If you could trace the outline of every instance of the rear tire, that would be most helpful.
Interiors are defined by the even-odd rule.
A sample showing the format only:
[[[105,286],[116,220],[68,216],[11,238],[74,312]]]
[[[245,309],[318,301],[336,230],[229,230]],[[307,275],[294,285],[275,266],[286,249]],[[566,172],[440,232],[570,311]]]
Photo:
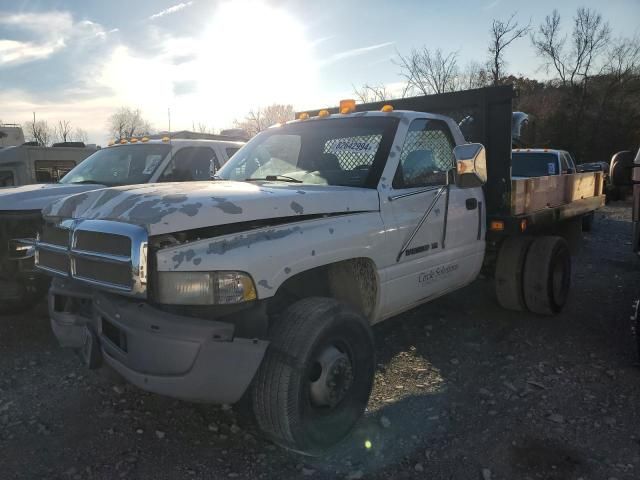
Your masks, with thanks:
[[[594,220],[595,214],[596,213],[592,212],[588,214],[587,214],[582,217],[582,231],[585,232],[591,232],[593,227]]]
[[[348,307],[332,299],[324,298],[308,298],[295,303],[284,312],[272,329],[271,336],[272,340],[252,387],[253,408],[258,426],[272,441],[286,448],[310,455],[320,455],[346,437],[363,414],[372,389],[375,366],[375,350],[372,332],[366,319]]]
[[[525,302],[531,312],[543,315],[553,315],[561,311],[566,303],[569,293],[571,278],[571,261],[569,249],[565,240],[560,237],[546,236],[536,238],[530,247],[525,263],[523,282]]]
[[[498,254],[495,273],[495,284],[497,299],[499,303],[503,308],[516,311],[523,311],[527,309],[524,297],[523,284],[523,275],[526,256],[532,242],[534,238],[526,236],[514,236],[506,239],[502,244]]]

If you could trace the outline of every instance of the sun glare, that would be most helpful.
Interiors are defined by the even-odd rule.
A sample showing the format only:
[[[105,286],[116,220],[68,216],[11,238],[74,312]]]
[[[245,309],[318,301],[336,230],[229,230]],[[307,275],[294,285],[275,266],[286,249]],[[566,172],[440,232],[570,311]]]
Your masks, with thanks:
[[[116,50],[105,71],[103,81],[125,101],[143,108],[151,117],[166,118],[166,107],[171,107],[174,126],[190,127],[192,121],[204,121],[219,128],[229,125],[233,118],[241,118],[248,110],[273,103],[303,103],[314,89],[316,76],[312,44],[307,40],[304,25],[286,11],[259,0],[236,0],[219,4],[212,13],[211,18],[204,30],[188,39],[177,39],[168,32],[162,39],[163,54],[150,59],[140,58],[124,47]],[[176,62],[181,56],[184,60]]]

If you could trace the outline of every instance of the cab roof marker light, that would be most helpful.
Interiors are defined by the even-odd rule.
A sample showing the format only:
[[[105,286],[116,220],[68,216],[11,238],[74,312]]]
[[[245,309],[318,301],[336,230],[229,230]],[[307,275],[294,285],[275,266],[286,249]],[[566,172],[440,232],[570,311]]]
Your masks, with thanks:
[[[381,109],[382,112],[393,112],[394,109],[392,105],[386,104]]]
[[[330,115],[329,111],[325,109],[318,111],[318,117],[322,118],[327,117]]]
[[[130,143],[137,143],[138,141],[138,139],[134,137],[135,138],[131,138],[130,141]]]
[[[141,141],[142,142],[144,143],[149,141],[149,138],[145,136],[145,137],[142,138]]]
[[[122,144],[126,144],[127,142],[127,140],[125,139],[121,139],[119,143]]]
[[[115,142],[114,140],[110,140],[108,144],[108,146],[112,146],[116,143]]]
[[[302,112],[304,113],[300,113],[299,117],[298,115],[298,120],[305,120],[309,119],[309,114],[306,112]]]
[[[355,111],[356,109],[356,103],[354,99],[342,99],[344,100],[340,100],[339,107],[340,113],[345,114],[351,113]]]
[[[166,136],[162,138],[162,142],[166,143],[170,141],[170,138],[167,136]]]

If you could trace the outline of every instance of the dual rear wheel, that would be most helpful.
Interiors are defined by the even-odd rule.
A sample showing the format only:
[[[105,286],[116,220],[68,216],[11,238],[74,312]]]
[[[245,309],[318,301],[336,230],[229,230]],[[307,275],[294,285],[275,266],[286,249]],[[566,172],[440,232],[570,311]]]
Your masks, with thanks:
[[[529,237],[523,235],[506,238],[500,249],[496,266],[496,292],[499,304],[507,309],[518,311],[529,311],[543,315],[553,315],[561,311],[566,303],[569,294],[571,275],[571,262],[569,249],[565,240],[561,237],[551,236]]]

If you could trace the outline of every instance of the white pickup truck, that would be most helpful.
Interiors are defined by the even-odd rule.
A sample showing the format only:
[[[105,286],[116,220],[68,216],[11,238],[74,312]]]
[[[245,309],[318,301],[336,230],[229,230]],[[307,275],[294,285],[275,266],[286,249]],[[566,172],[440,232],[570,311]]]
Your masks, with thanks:
[[[132,383],[145,390],[193,401],[236,403],[245,393],[250,396],[259,427],[270,439],[288,448],[311,454],[321,452],[347,435],[364,411],[371,391],[376,365],[371,325],[469,284],[489,262],[495,266],[500,302],[510,308],[552,314],[564,307],[570,284],[570,255],[564,239],[533,232],[525,237],[527,216],[487,216],[487,199],[483,190],[488,168],[483,145],[466,143],[454,119],[442,115],[382,107],[381,111],[357,111],[347,104],[337,115],[325,110],[264,131],[249,142],[218,172],[217,181],[113,188],[71,196],[44,209],[46,224],[36,244],[37,267],[56,276],[50,291],[49,305],[52,327],[61,345],[79,349],[90,368],[105,362]],[[511,92],[498,87],[495,91],[504,107],[507,142],[501,146],[505,163],[510,159]],[[570,210],[579,214],[586,207],[578,201]],[[487,238],[487,225],[496,236]],[[595,196],[590,206],[603,200]]]
[[[512,157],[512,178],[525,178],[572,174],[577,172],[577,168],[573,159],[569,152],[563,150],[551,149],[522,149],[518,148],[513,150]]]
[[[127,185],[139,183],[189,181],[208,179],[245,143],[225,140],[197,140],[171,139],[167,138],[155,140],[146,138],[123,140],[112,146],[99,150],[71,170],[57,183],[27,185],[0,189],[0,314],[20,311],[33,307],[37,301],[48,289],[49,278],[36,271],[33,266],[34,240],[42,225],[41,209],[56,200],[74,194],[116,185]],[[3,166],[0,158],[0,175]],[[2,151],[8,154],[9,148]]]

